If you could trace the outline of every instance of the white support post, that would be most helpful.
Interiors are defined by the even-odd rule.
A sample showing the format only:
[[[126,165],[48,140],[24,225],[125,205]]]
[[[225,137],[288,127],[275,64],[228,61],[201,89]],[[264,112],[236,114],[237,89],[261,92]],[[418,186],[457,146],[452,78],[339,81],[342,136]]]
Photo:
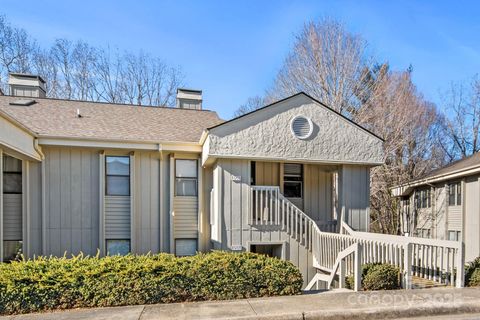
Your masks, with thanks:
[[[458,257],[457,255],[456,280],[456,287],[459,288],[463,288],[464,286],[464,276],[465,256],[465,246],[463,240],[457,252]]]
[[[0,151],[0,262],[3,262],[3,152],[1,148]]]
[[[362,268],[361,264],[362,258],[362,244],[357,242],[355,252],[354,259],[354,291],[357,291],[356,292],[361,290],[362,272]]]
[[[339,266],[339,288],[344,288],[346,287],[345,284],[346,264],[344,259],[342,259]]]
[[[412,273],[412,259],[413,255],[412,248],[412,243],[408,243],[404,245],[404,265],[403,284],[403,288],[406,289],[411,289],[412,287],[412,281],[411,277]]]
[[[100,216],[99,219],[99,252],[100,256],[106,255],[105,232],[105,153],[102,149],[99,154],[99,201]]]

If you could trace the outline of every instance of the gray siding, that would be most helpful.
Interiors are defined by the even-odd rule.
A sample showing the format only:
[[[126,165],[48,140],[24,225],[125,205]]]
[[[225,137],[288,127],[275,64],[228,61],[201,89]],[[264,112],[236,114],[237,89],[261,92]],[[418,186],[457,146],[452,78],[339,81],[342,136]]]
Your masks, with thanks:
[[[134,178],[134,211],[132,224],[134,239],[132,242],[132,251],[139,253],[156,252],[160,252],[160,203],[161,193],[169,189],[160,189],[160,154],[157,152],[135,152],[134,169],[133,180]]]
[[[465,217],[466,222],[464,226],[465,252],[465,259],[467,262],[473,260],[480,255],[480,189],[478,177],[470,177],[466,179],[465,188]]]
[[[331,172],[324,171],[321,166],[315,165],[304,165],[304,210],[313,220],[320,221],[329,221],[333,219],[333,173]]]
[[[449,206],[448,209],[448,230],[452,230],[461,231],[462,229],[462,206]]]
[[[218,179],[214,179],[214,192],[218,193],[217,202],[215,204],[219,209],[218,223],[220,224],[220,242],[214,242],[214,249],[228,250],[241,248],[248,251],[251,243],[282,243],[285,247],[285,259],[292,261],[295,265],[299,267],[304,277],[304,284],[305,286],[315,273],[313,266],[311,253],[298,243],[296,239],[292,239],[287,233],[266,227],[262,229],[255,228],[248,225],[249,195],[250,164],[248,160],[239,160],[219,159],[214,170],[218,172]],[[240,182],[232,177],[240,178]]]
[[[45,223],[45,232],[46,238],[45,253],[60,256],[65,252],[75,254],[82,252],[86,254],[95,255],[99,246],[99,170],[98,151],[89,149],[63,148],[44,148],[45,158]]]
[[[131,239],[130,216],[130,196],[105,196],[105,239]]]
[[[370,182],[369,168],[364,166],[358,166],[344,165],[340,172],[340,179],[341,199],[340,201],[343,205],[343,210],[345,214],[345,220],[353,229],[364,231],[368,231],[369,226]]]
[[[193,196],[182,196],[180,197],[174,197],[174,239],[189,238],[198,238],[198,198]]]
[[[28,195],[29,203],[29,212],[27,215],[28,224],[26,226],[28,237],[28,244],[25,248],[25,252],[31,257],[35,256],[42,255],[43,251],[42,246],[42,205],[43,207],[42,198],[42,163],[38,162],[29,162],[28,176],[29,190],[25,193]]]
[[[22,240],[22,194],[3,194],[3,236],[4,240]]]

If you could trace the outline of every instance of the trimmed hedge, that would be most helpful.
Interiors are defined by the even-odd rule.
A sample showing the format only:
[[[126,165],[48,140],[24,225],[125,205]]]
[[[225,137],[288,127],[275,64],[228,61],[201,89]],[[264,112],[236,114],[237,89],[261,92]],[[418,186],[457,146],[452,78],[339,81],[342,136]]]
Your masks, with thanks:
[[[465,285],[473,287],[474,286],[480,286],[480,257],[477,257],[475,260],[467,264],[465,268]]]
[[[396,267],[389,264],[372,263],[368,264],[362,265],[362,288],[365,290],[391,290],[400,289],[401,285],[400,270]],[[346,287],[353,290],[354,284],[354,277],[349,275],[346,279]]]
[[[54,257],[0,264],[0,313],[5,314],[23,313],[47,310],[83,307],[98,307],[190,301],[230,299],[299,294],[303,283],[301,272],[290,262],[251,253],[231,253],[216,251],[210,253],[187,257],[176,257],[171,254],[111,256],[101,258],[77,256],[69,259]]]

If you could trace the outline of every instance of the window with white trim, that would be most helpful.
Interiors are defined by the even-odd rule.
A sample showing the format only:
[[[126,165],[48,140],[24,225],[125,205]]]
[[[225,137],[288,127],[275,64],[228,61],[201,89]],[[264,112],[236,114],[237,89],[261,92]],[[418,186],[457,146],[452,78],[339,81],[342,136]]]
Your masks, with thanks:
[[[197,184],[198,180],[198,175],[197,160],[181,159],[175,159],[175,196],[197,196],[198,192],[198,188]]]
[[[460,206],[462,202],[462,191],[461,182],[455,182],[457,183],[452,183],[448,185],[449,195],[449,206]]]
[[[285,197],[290,198],[303,198],[303,164],[288,163],[284,163],[284,187],[283,192]]]
[[[455,241],[460,241],[461,239],[461,231],[451,230],[449,230],[448,233],[448,240]]]
[[[105,156],[105,173],[106,177],[105,182],[105,194],[108,196],[130,196],[130,156]]]
[[[130,251],[131,250],[130,245],[130,239],[107,239],[106,242],[106,251],[108,255],[127,255]]]

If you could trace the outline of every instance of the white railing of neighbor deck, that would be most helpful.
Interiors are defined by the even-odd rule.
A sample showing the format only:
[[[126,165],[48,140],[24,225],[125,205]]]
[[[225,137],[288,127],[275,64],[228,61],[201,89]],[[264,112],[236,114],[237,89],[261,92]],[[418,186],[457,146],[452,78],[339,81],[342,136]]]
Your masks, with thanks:
[[[464,279],[464,250],[461,242],[398,236],[354,231],[345,222],[341,223],[340,233],[336,233],[336,221],[316,222],[282,195],[279,188],[274,186],[250,186],[251,207],[248,219],[250,225],[259,228],[266,226],[277,228],[287,233],[305,247],[312,252],[314,267],[330,276],[318,273],[306,288],[311,290],[317,281],[327,281],[328,286],[331,286],[335,276],[339,275],[339,285],[343,286],[345,275],[353,275],[359,287],[361,277],[361,265],[368,263],[387,263],[397,266],[402,274],[404,288],[412,288],[412,276],[416,276],[433,281],[462,287]],[[359,289],[356,284],[354,289]]]

